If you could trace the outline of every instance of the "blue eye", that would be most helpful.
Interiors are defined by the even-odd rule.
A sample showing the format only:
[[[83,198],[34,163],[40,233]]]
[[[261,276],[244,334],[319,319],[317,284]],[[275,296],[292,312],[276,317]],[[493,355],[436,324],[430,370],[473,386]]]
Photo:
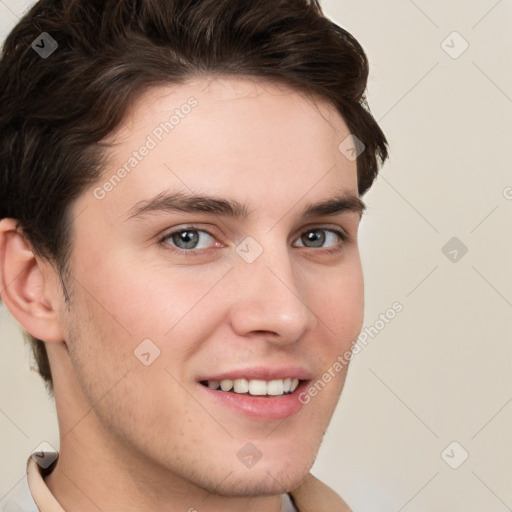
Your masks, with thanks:
[[[188,228],[181,228],[166,234],[160,241],[162,244],[166,244],[172,250],[190,256],[204,254],[208,249],[212,247],[211,241],[215,241],[215,237],[207,231],[190,227]],[[310,249],[323,249],[329,252],[340,252],[343,248],[344,242],[350,242],[350,237],[344,231],[319,227],[315,227],[304,231],[298,240],[302,243],[299,247],[304,247]],[[325,246],[326,242],[330,245]]]
[[[332,240],[334,237],[334,246],[339,245],[339,239],[343,242],[348,241],[348,236],[343,232],[338,230],[323,228],[314,228],[304,232],[299,239],[303,243],[310,243],[313,245],[307,248],[324,248],[324,243],[330,239]],[[330,237],[323,234],[319,234],[323,232],[331,235]],[[338,241],[335,241],[337,237]]]
[[[197,234],[200,233],[206,234],[208,238],[215,239],[212,235],[206,231],[197,229],[192,229],[188,228],[186,229],[182,229],[170,233],[165,236],[162,241],[172,240],[172,243],[180,250],[187,251],[195,249],[204,249],[208,247],[198,247],[197,245],[201,237]]]

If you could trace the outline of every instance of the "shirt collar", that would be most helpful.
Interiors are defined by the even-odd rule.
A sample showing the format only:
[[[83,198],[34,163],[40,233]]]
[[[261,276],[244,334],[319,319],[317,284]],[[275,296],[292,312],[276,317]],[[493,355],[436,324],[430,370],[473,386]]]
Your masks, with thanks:
[[[64,510],[50,491],[45,482],[41,473],[41,468],[34,459],[32,455],[28,458],[27,465],[27,477],[29,489],[38,508],[42,512],[65,512]]]

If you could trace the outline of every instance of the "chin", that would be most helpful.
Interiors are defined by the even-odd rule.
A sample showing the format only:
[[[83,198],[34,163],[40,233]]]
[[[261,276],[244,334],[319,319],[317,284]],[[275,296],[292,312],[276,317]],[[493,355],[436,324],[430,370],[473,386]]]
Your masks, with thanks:
[[[217,460],[217,464],[213,459],[205,466],[199,469],[197,463],[187,467],[188,471],[180,474],[197,486],[215,495],[229,497],[244,497],[273,496],[292,491],[299,486],[307,476],[316,458],[317,451],[310,448],[306,451],[303,445],[300,450],[290,451],[276,451],[273,457],[269,458],[263,457],[253,465],[248,467],[238,461]]]
[[[261,469],[257,472],[255,468],[234,472],[227,478],[215,489],[210,491],[223,496],[240,497],[275,496],[291,491],[299,486],[305,478],[309,472],[309,468],[298,469],[288,464],[286,468],[280,467],[272,469]]]

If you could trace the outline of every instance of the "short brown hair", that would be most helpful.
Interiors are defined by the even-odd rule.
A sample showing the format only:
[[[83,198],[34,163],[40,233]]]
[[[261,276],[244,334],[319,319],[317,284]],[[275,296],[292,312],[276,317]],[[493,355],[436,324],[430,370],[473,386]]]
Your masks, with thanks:
[[[39,0],[9,34],[4,44],[0,64],[0,218],[15,218],[35,253],[52,262],[61,276],[67,272],[73,228],[69,213],[71,203],[87,188],[101,178],[105,146],[100,143],[120,122],[128,107],[139,94],[156,85],[171,83],[180,84],[198,74],[264,78],[324,99],[337,108],[350,130],[366,147],[357,160],[358,189],[361,196],[369,189],[388,154],[386,138],[370,112],[365,96],[368,76],[368,60],[361,46],[352,35],[325,17],[317,0]],[[25,333],[48,391],[53,395],[53,381],[44,342]],[[54,52],[44,58],[32,47],[44,31],[58,43]]]

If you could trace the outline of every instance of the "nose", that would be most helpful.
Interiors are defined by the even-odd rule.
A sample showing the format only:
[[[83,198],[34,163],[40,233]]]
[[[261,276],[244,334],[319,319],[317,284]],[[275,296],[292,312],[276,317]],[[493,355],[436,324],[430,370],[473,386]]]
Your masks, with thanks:
[[[276,250],[265,250],[252,264],[242,260],[237,261],[233,274],[236,283],[230,311],[231,326],[240,337],[262,337],[275,344],[289,344],[298,340],[308,331],[314,329],[318,320],[314,311],[314,306],[307,303],[308,294],[307,281],[300,279],[300,275],[286,247]]]

